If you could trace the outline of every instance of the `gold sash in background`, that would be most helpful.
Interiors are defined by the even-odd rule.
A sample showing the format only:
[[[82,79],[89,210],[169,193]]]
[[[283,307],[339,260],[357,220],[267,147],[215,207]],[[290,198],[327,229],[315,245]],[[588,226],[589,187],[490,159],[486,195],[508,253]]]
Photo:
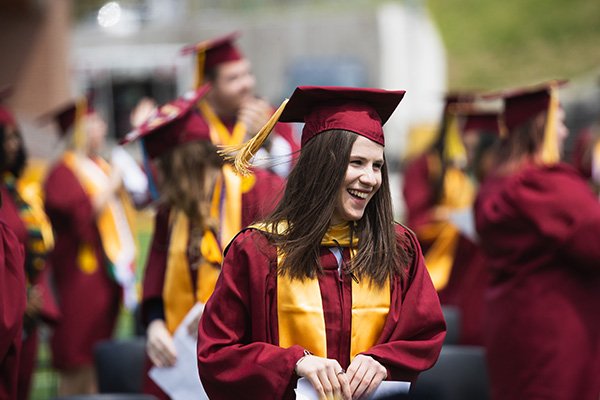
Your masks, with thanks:
[[[460,237],[460,233],[456,227],[448,221],[436,221],[428,224],[419,229],[417,233],[420,241],[432,243],[425,255],[425,263],[434,285],[437,291],[441,290],[447,285],[448,281],[454,261],[456,248]],[[451,166],[447,168],[444,181],[443,196],[439,206],[448,208],[450,210],[457,210],[472,206],[475,195],[475,189],[473,184],[468,176],[458,168]]]

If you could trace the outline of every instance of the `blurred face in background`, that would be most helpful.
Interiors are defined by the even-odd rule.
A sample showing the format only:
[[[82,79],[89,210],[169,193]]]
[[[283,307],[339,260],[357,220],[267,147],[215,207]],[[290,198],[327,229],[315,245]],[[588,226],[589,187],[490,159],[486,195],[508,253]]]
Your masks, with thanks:
[[[212,81],[212,89],[208,96],[208,98],[211,104],[221,116],[230,117],[235,117],[238,111],[246,100],[253,98],[255,89],[256,81],[255,77],[252,72],[250,62],[246,59],[243,59],[224,63],[216,67],[215,75]]]
[[[86,115],[86,120],[87,144],[88,152],[91,154],[96,154],[100,152],[104,145],[107,132],[107,125],[102,118],[96,112]]]
[[[12,167],[15,163],[22,145],[22,139],[20,134],[15,125],[5,125],[4,128],[4,134],[3,147],[5,163],[8,168]]]
[[[565,124],[565,113],[564,108],[560,107],[557,112],[555,116],[557,120],[556,123],[556,127],[559,152],[562,154],[564,149],[564,143],[569,134],[569,130]]]

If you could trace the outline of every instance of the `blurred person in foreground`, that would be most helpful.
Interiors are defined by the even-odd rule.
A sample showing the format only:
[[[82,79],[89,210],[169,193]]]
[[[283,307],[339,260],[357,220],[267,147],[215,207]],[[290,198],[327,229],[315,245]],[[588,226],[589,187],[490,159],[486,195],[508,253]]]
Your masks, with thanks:
[[[475,93],[447,93],[441,119],[438,136],[432,146],[421,155],[409,161],[405,167],[402,191],[407,211],[407,226],[414,230],[423,249],[426,265],[442,304],[459,307],[461,321],[459,343],[469,345],[482,345],[481,324],[481,315],[482,293],[485,282],[485,259],[474,235],[474,227],[460,226],[456,223],[456,217],[470,213],[476,192],[477,182],[473,175],[473,160],[474,150],[481,137],[473,132],[466,132],[462,119],[474,111]],[[463,116],[461,118],[456,111],[459,107]]]
[[[51,345],[53,366],[59,371],[59,395],[83,394],[97,392],[97,386],[93,361],[93,346],[102,340],[111,338],[119,311],[122,297],[126,306],[132,310],[136,303],[135,272],[135,244],[132,230],[133,210],[129,197],[123,188],[120,173],[109,165],[100,155],[105,142],[107,127],[103,119],[91,106],[85,97],[53,114],[62,134],[69,143],[67,149],[49,171],[44,185],[46,210],[51,221],[55,236],[55,247],[49,256],[60,309],[62,316],[51,337]]]
[[[186,46],[183,50],[184,54],[195,54],[195,88],[207,82],[211,84],[212,89],[198,105],[198,109],[204,121],[209,128],[212,142],[216,145],[239,145],[255,135],[269,119],[275,110],[268,102],[256,95],[256,79],[252,71],[250,60],[244,56],[235,42],[240,33],[232,33],[227,35],[207,40],[194,45]],[[288,124],[276,124],[272,135],[255,154],[257,167],[263,165],[280,176],[286,177],[293,163],[293,156],[299,149],[292,127]]]
[[[53,248],[53,238],[52,229],[44,210],[41,193],[41,182],[26,182],[20,179],[27,163],[27,153],[19,127],[14,117],[8,110],[3,108],[0,112],[0,163],[0,190],[2,201],[0,215],[16,235],[25,251],[25,262],[24,267],[27,284],[27,305],[23,322],[22,345],[19,366],[18,392],[17,399],[28,400],[31,378],[37,361],[39,337],[38,326],[42,321],[53,325],[59,317],[58,309],[48,283],[47,253]]]
[[[445,326],[438,299],[425,267],[418,242],[409,230],[393,222],[382,127],[403,97],[405,91],[328,87],[299,87],[274,116],[281,122],[305,122],[300,158],[289,176],[284,195],[274,212],[261,222],[241,231],[226,249],[222,272],[201,319],[198,335],[198,370],[205,389],[211,399],[292,399],[298,378],[306,376],[321,398],[368,398],[383,380],[414,381],[420,372],[435,364],[445,335]],[[272,120],[250,142],[239,149],[235,161],[238,171],[244,173],[249,159],[265,139],[276,120]]]
[[[264,215],[271,210],[283,188],[283,180],[275,175],[269,180],[255,179],[251,188],[244,192],[241,178],[234,175],[228,180],[224,179],[225,173],[231,172],[231,166],[224,162],[211,140],[209,131],[195,110],[196,105],[211,88],[206,84],[157,109],[145,122],[125,137],[123,143],[140,139],[146,153],[156,166],[159,195],[153,236],[144,277],[142,308],[142,318],[147,327],[147,354],[154,367],[170,367],[176,364],[179,358],[173,342],[173,336],[191,310],[198,305],[196,314],[184,329],[195,338],[202,307],[211,295],[220,272],[223,249],[239,229]],[[144,378],[144,391],[165,400],[169,396],[146,374]],[[196,371],[190,371],[194,379],[198,379]],[[190,398],[200,394],[190,393]]]
[[[19,363],[22,341],[23,321],[27,303],[27,295],[24,263],[25,259],[23,246],[5,219],[4,212],[0,212],[0,340],[0,399],[17,399],[18,386]],[[0,123],[3,127],[7,121],[12,121],[12,116],[5,108],[0,107]],[[3,196],[0,192],[0,204],[4,201]]]
[[[584,180],[572,167],[560,162],[560,154],[568,131],[564,123],[564,113],[557,96],[561,82],[551,81],[537,86],[503,92],[504,108],[503,116],[508,132],[495,151],[496,164],[493,172],[482,185],[475,204],[476,227],[488,259],[491,277],[487,291],[484,335],[492,389],[492,398],[497,400],[538,399],[563,399],[598,400],[600,393],[600,290],[600,204]]]

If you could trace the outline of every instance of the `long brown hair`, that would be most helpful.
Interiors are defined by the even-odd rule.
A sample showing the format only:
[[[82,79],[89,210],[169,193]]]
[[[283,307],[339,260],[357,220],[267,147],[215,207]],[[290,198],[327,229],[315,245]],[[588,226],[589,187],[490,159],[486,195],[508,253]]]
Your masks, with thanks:
[[[512,129],[507,136],[498,142],[493,152],[495,163],[497,168],[507,167],[510,171],[504,171],[510,173],[514,168],[518,169],[522,163],[535,160],[543,144],[545,126],[547,118],[547,113],[541,113],[535,117]]]
[[[161,201],[184,213],[196,225],[202,227],[209,226],[210,194],[206,192],[206,184],[207,174],[210,168],[221,168],[223,161],[216,151],[216,147],[212,143],[205,141],[195,141],[176,148],[160,156],[158,165],[160,172]]]
[[[331,130],[318,135],[303,146],[296,165],[289,175],[284,195],[274,212],[265,221],[276,233],[279,222],[286,222],[289,228],[281,234],[270,234],[270,240],[285,256],[279,272],[298,279],[313,278],[323,270],[319,262],[321,240],[329,228],[331,219],[337,203],[337,197],[346,173],[353,145],[358,134],[343,130]],[[359,240],[357,256],[352,259],[348,272],[359,278],[368,277],[378,286],[383,285],[392,275],[404,273],[404,266],[408,265],[409,259],[403,248],[397,245],[387,168],[385,162],[382,168],[382,184],[368,204],[362,218],[353,225],[353,235],[357,235]]]

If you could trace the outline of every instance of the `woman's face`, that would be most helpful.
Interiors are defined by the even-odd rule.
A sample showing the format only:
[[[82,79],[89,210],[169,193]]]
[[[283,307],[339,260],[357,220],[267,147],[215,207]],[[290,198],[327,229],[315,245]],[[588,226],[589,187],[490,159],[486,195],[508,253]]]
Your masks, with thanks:
[[[362,136],[358,136],[352,147],[349,162],[346,173],[337,197],[336,206],[330,223],[334,225],[350,221],[356,221],[362,218],[367,205],[371,199],[380,187],[382,179],[382,169],[384,161],[384,147]]]
[[[556,114],[557,121],[556,122],[556,126],[558,145],[559,151],[562,153],[564,147],[564,143],[569,134],[569,131],[565,124],[565,114],[564,110],[561,106]]]
[[[104,145],[107,132],[107,126],[103,119],[96,113],[91,113],[86,116],[86,123],[88,143],[88,148],[91,153],[96,153],[100,151]]]
[[[12,167],[16,161],[20,149],[22,145],[22,141],[20,135],[18,131],[14,125],[7,125],[4,129],[4,138],[3,149],[5,156],[6,164],[8,167]]]

